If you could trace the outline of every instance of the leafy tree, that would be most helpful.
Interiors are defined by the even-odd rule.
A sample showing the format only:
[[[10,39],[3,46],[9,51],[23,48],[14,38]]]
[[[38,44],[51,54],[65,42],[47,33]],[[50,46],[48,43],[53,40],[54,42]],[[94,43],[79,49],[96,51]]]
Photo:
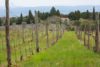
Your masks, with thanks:
[[[30,24],[31,22],[34,23],[34,18],[32,13],[30,9],[29,12],[27,23]]]
[[[50,11],[50,16],[55,16],[53,15],[60,16],[60,11],[55,9],[55,7],[52,7]]]
[[[38,11],[38,17],[43,20],[45,20],[49,17],[52,16],[56,16],[54,15],[59,16],[60,16],[60,11],[55,9],[56,8],[52,7],[49,14],[49,12],[42,12]]]
[[[78,10],[76,11],[75,12],[75,19],[78,20],[80,19],[80,11]]]
[[[43,18],[42,19],[44,20],[48,18],[49,17],[49,13],[47,11],[45,14],[44,12],[42,16]]]
[[[3,22],[1,18],[0,19],[0,26],[1,26]]]
[[[100,12],[99,14],[99,20],[100,18]]]
[[[12,17],[10,20],[10,24],[11,26],[14,22],[15,24],[17,20],[16,17]]]
[[[40,19],[45,20],[51,15],[47,12],[42,12],[38,11],[38,15]]]
[[[79,10],[77,10],[77,11],[69,13],[68,17],[72,20],[79,20],[81,16],[81,14]]]
[[[86,14],[87,14],[86,18],[89,19],[90,18],[90,14],[88,10],[87,10]]]
[[[75,19],[74,14],[74,12],[70,12],[72,13],[69,13],[68,17],[72,20],[74,20]]]
[[[52,7],[50,11],[50,14],[51,16],[56,15],[56,11],[55,7]]]
[[[58,9],[56,12],[57,17],[58,16],[60,16],[60,11]]]
[[[17,24],[21,24],[23,21],[23,17],[22,12],[19,18],[18,16],[18,20]]]
[[[90,19],[91,14],[88,10],[85,12],[81,13],[81,18],[86,19]]]

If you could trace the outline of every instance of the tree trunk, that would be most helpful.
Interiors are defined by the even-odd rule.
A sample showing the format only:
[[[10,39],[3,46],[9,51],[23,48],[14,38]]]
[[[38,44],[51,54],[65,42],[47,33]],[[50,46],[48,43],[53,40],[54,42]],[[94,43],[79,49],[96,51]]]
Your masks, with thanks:
[[[9,0],[5,0],[6,12],[6,22],[5,26],[6,30],[6,43],[7,51],[7,55],[8,67],[11,67],[11,53],[10,44],[10,40],[9,27],[10,22],[9,15]]]

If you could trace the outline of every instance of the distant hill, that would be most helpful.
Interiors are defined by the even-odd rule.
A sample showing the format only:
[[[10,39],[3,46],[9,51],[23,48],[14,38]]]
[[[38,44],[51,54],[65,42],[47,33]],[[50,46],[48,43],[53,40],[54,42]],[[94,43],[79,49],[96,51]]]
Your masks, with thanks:
[[[37,10],[41,11],[42,12],[49,12],[51,8],[52,7],[46,6],[43,6],[39,7],[20,7],[10,8],[10,16],[19,16],[21,12],[22,13],[23,13],[24,16],[27,15],[29,10],[33,10],[32,11],[34,15],[34,11]],[[66,14],[70,13],[71,11],[80,10],[82,12],[88,10],[92,12],[92,10],[93,6],[56,6],[55,8],[60,10],[61,13]],[[0,8],[0,17],[6,16],[5,15],[5,9],[4,8]],[[100,13],[100,6],[95,6],[97,12],[98,10]]]

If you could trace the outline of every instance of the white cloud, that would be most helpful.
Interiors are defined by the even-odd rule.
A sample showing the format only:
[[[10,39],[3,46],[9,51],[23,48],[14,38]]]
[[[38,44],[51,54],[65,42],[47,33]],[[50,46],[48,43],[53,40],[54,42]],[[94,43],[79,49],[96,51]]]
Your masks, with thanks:
[[[0,7],[3,7],[4,5],[4,0],[0,0]]]
[[[9,0],[10,2],[10,7],[27,7],[32,6],[30,7],[41,6],[71,6],[84,5],[95,5],[93,6],[98,5],[100,5],[100,0]],[[0,7],[4,7],[4,3],[6,3],[4,1],[6,0],[0,0]]]

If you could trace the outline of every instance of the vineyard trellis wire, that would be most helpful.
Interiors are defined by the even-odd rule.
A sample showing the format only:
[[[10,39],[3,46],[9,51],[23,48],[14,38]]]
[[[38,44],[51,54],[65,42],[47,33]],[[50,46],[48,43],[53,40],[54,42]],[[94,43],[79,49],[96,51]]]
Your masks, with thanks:
[[[63,34],[65,29],[65,25],[63,23],[62,25],[61,18],[56,16],[52,17],[50,17],[46,20],[43,20],[39,19],[37,14],[36,12],[35,19],[36,24],[35,22],[35,24],[31,23],[32,24],[27,24],[26,22],[22,22],[22,23],[23,24],[19,25],[14,24],[9,26],[9,35],[10,41],[9,39],[10,44],[11,56],[10,55],[11,59],[11,65],[17,65],[17,63],[22,61],[31,56],[32,55],[33,55],[37,52],[44,50],[50,47],[56,43],[59,39],[60,38],[61,38]],[[5,59],[7,58],[7,53],[6,55],[7,51],[6,47],[5,34],[6,36],[5,32],[5,29],[3,25],[1,28],[0,26],[0,59],[1,57],[0,62],[0,66],[3,67],[3,66],[5,67],[7,66],[7,62],[9,62]]]

